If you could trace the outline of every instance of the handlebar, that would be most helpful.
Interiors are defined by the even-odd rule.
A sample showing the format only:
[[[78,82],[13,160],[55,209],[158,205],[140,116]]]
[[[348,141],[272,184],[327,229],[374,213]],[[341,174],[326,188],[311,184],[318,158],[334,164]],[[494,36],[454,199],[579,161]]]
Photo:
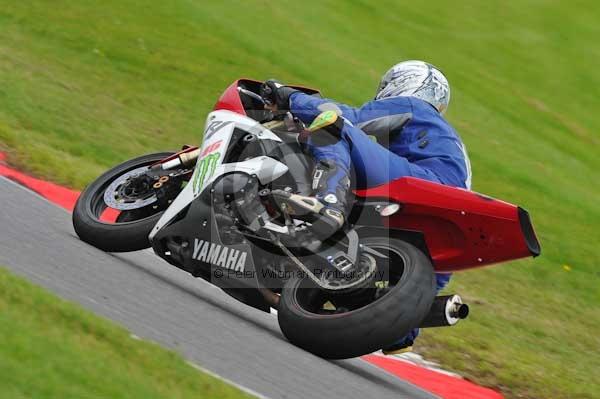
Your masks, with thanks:
[[[237,87],[238,92],[242,93],[251,97],[259,101],[263,104],[265,104],[265,102],[263,98],[259,95],[249,90],[245,89],[241,87]]]

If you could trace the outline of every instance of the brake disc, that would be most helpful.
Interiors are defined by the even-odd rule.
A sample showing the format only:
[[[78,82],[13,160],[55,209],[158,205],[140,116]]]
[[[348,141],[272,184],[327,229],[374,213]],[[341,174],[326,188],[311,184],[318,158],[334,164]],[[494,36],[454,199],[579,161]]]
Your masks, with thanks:
[[[119,210],[132,210],[145,207],[156,202],[157,198],[155,192],[149,188],[147,191],[142,191],[138,193],[127,194],[125,191],[134,179],[144,174],[148,171],[149,167],[145,166],[132,170],[120,176],[108,186],[104,193],[104,202],[111,208]]]

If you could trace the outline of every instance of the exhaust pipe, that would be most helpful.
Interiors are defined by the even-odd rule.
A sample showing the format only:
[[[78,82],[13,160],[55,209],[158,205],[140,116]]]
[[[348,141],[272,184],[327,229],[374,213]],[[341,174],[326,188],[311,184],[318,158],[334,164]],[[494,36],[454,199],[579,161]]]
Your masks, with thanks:
[[[439,296],[435,298],[429,312],[425,318],[421,323],[419,328],[439,327],[455,325],[458,321],[467,317],[469,313],[469,306],[463,303],[459,295],[449,295],[447,296]]]

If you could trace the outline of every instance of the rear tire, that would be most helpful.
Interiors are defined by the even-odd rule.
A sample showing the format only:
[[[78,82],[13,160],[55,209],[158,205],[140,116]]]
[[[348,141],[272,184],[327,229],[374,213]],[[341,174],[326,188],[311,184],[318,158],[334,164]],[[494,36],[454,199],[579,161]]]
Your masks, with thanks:
[[[173,154],[172,152],[166,152],[145,155],[125,162],[109,170],[84,189],[76,203],[72,217],[74,229],[80,239],[106,252],[126,252],[140,250],[150,247],[148,236],[163,212],[159,212],[143,219],[113,224],[100,221],[93,211],[94,198],[106,189],[109,184],[120,176],[131,170],[144,166],[148,166]]]
[[[393,238],[378,238],[373,237],[360,240],[363,245],[380,248],[384,245],[394,249],[404,260],[404,269],[398,282],[388,293],[363,307],[342,313],[324,315],[307,310],[301,303],[307,297],[306,290],[319,290],[313,282],[307,278],[292,278],[286,284],[282,292],[278,310],[279,325],[283,333],[291,343],[324,358],[336,359],[351,358],[371,353],[392,344],[418,326],[429,310],[436,293],[435,276],[431,262],[421,251],[409,243]]]

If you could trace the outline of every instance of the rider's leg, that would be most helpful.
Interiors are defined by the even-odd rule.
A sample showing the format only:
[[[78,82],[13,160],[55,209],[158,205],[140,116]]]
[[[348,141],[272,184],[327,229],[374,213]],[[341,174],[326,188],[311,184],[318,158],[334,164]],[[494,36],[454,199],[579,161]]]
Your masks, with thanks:
[[[338,196],[338,192],[347,192],[350,168],[355,172],[356,188],[367,188],[384,184],[401,177],[410,176],[436,182],[442,183],[436,174],[415,164],[410,163],[407,159],[390,151],[373,140],[361,130],[346,122],[343,126],[339,139],[326,141],[326,145],[321,145],[322,141],[316,138],[323,133],[317,133],[309,137],[307,144],[309,150],[317,162],[313,183],[317,197],[328,206],[327,196],[333,195]],[[337,201],[344,201],[341,197]]]
[[[308,147],[315,161],[315,167],[313,174],[312,188],[317,198],[326,206],[337,210],[345,214],[347,210],[347,203],[348,191],[350,187],[350,170],[351,166],[349,142],[342,139],[335,143],[323,146],[315,145],[314,140],[309,140]]]
[[[372,140],[361,130],[342,120],[337,130],[321,129],[309,135],[306,143],[317,164],[313,176],[313,187],[318,203],[309,198],[278,191],[273,193],[275,200],[292,208],[296,214],[312,214],[318,216],[318,221],[313,225],[318,236],[323,239],[334,233],[342,226],[346,218],[347,196],[350,184],[349,177],[351,166],[356,175],[356,188],[366,188],[376,186],[404,176],[410,176],[440,182],[434,173],[410,162],[405,158],[394,153]]]
[[[361,189],[368,188],[380,185],[402,177],[409,176],[439,183],[443,183],[437,175],[431,171],[416,164],[410,162],[405,158],[392,152],[388,149],[379,144],[361,130],[355,127],[350,126],[344,130],[343,138],[348,144],[347,148],[350,150],[350,156],[352,167],[356,174],[356,187]]]

